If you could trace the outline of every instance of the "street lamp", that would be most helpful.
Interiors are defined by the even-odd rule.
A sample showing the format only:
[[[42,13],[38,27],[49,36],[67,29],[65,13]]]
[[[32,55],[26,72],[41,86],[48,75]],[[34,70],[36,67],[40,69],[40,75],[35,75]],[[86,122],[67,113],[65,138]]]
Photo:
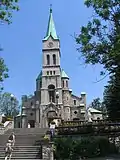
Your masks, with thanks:
[[[11,109],[12,107],[14,111],[13,112],[13,116],[14,126],[15,128],[15,102],[14,104],[15,100],[15,96],[12,94],[10,95],[11,99]]]
[[[58,105],[59,93],[60,92],[56,91],[56,103],[58,107]]]

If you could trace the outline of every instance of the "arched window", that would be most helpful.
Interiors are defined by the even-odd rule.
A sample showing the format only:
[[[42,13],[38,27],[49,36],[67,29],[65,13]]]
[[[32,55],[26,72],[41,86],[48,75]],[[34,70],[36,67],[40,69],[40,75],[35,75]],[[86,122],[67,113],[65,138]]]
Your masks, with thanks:
[[[47,55],[47,65],[50,65],[50,57],[51,56]]]
[[[64,81],[62,81],[62,86],[64,89]]]
[[[66,87],[68,87],[68,81],[66,81]]]
[[[56,56],[57,55],[53,54],[53,64],[56,65]]]
[[[49,85],[48,88],[49,98],[49,102],[55,102],[55,86],[53,85]]]

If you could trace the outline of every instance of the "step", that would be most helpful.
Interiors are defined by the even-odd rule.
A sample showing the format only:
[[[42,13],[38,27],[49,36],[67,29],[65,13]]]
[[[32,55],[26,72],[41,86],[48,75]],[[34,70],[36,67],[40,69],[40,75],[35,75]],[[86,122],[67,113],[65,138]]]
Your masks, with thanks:
[[[11,160],[26,160],[27,159],[32,160],[36,159],[37,160],[44,160],[42,159],[36,158],[24,157],[20,158],[22,157],[12,157]],[[0,160],[4,160],[5,157],[0,157]]]

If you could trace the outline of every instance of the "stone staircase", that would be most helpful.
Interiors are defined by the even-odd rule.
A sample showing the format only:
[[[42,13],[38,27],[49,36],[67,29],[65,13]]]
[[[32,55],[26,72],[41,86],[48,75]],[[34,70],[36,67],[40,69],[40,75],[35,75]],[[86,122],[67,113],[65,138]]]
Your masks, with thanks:
[[[40,145],[39,145],[40,140],[42,140],[45,133],[48,129],[46,128],[43,129],[39,128],[25,128],[23,129],[18,128],[14,129],[11,129],[7,131],[4,135],[0,135],[0,160],[4,159],[4,155],[5,151],[4,152],[6,142],[7,142],[9,135],[13,132],[14,132],[16,137],[16,141],[15,145],[13,149],[14,149],[12,156],[12,160],[23,160],[27,159],[31,160],[38,159],[40,160],[42,157],[41,158],[42,153],[42,149]]]

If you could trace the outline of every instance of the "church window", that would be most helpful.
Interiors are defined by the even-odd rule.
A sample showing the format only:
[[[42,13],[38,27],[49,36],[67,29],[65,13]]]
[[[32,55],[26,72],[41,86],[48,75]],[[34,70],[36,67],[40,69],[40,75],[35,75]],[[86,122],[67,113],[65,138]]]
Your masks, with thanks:
[[[76,105],[76,100],[74,100],[74,105]]]
[[[55,102],[55,86],[53,85],[49,85],[48,88],[49,98],[49,102]]]
[[[47,71],[47,75],[49,75],[49,71]]]
[[[68,96],[67,99],[68,101]]]
[[[66,87],[68,87],[68,81],[66,81]]]
[[[33,102],[31,102],[31,106],[33,106]]]
[[[47,65],[50,65],[50,57],[51,56],[47,55]]]
[[[56,65],[56,56],[57,55],[53,54],[53,64]]]
[[[40,81],[40,88],[42,88],[42,81]]]
[[[54,76],[55,75],[55,71],[53,71]]]
[[[33,116],[33,113],[30,113],[31,116]]]
[[[62,85],[64,89],[64,81],[62,81]]]
[[[50,71],[50,75],[52,75],[52,71]]]

